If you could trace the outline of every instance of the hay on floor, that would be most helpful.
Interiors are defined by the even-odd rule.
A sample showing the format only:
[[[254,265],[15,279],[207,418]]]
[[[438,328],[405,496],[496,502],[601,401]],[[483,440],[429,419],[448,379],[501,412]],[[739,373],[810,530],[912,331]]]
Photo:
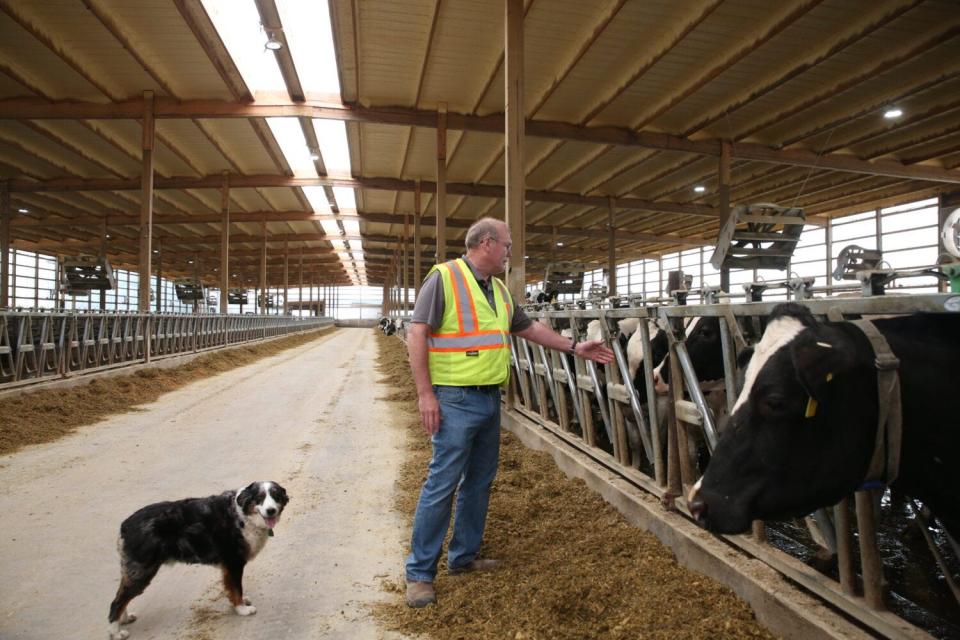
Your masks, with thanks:
[[[442,572],[437,576],[438,605],[418,610],[408,609],[403,600],[404,581],[402,575],[383,582],[384,589],[397,593],[392,601],[375,607],[376,616],[388,628],[409,635],[439,639],[538,639],[649,638],[678,639],[775,637],[757,623],[749,606],[721,584],[678,564],[671,551],[650,534],[633,526],[580,480],[568,479],[545,453],[529,450],[507,431],[503,433],[499,472],[492,493],[482,555],[502,560],[502,568],[492,573],[450,576]],[[397,402],[397,420],[412,431],[408,458],[401,469],[396,507],[411,521],[430,455],[430,443],[420,424],[415,391],[402,342],[380,336],[378,369],[394,389],[387,399]]]

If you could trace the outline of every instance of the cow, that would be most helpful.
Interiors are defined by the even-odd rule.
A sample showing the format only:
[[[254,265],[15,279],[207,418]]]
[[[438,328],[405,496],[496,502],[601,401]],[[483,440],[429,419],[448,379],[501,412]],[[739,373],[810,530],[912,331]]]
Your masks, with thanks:
[[[880,403],[874,349],[859,327],[849,322],[820,322],[803,305],[787,303],[776,306],[747,368],[742,389],[703,477],[693,487],[687,500],[691,513],[710,531],[728,534],[746,532],[754,519],[773,520],[797,517],[834,504],[863,485],[874,453]],[[874,320],[874,326],[886,339],[899,362],[902,420],[902,444],[898,474],[891,487],[925,502],[954,536],[960,535],[960,503],[955,471],[960,461],[960,417],[950,399],[956,383],[950,374],[960,361],[960,314],[918,314]]]
[[[720,326],[720,318],[713,316],[708,316],[699,318],[694,318],[687,327],[685,344],[698,380],[702,382],[724,379],[724,371]],[[670,379],[670,360],[667,353],[653,375],[658,394],[666,393],[669,387]]]
[[[399,322],[389,317],[385,316],[380,318],[378,325],[379,330],[386,336],[390,336],[395,334],[399,327]]]

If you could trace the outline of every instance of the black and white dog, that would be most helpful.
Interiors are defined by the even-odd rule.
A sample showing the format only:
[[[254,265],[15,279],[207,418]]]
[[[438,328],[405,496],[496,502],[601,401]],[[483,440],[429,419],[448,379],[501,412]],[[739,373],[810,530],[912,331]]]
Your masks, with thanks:
[[[179,562],[220,566],[227,595],[236,612],[244,616],[254,614],[257,610],[243,595],[242,578],[245,565],[260,552],[271,535],[289,498],[284,488],[275,482],[255,482],[238,491],[228,491],[219,495],[152,504],[137,510],[121,524],[118,545],[121,561],[121,580],[116,596],[109,609],[110,640],[123,640],[129,636],[126,630],[120,631],[120,624],[129,624],[137,618],[126,611],[128,603],[145,590],[163,563]]]

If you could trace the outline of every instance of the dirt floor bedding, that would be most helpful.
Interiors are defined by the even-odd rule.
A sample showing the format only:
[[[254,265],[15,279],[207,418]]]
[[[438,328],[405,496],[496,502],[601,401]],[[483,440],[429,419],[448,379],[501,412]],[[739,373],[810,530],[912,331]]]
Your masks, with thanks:
[[[504,638],[514,639],[661,638],[665,639],[742,638],[771,638],[775,637],[757,623],[750,608],[725,587],[678,564],[670,551],[652,535],[634,527],[581,481],[569,479],[557,469],[549,455],[526,449],[515,437],[504,431],[499,471],[492,495],[482,555],[502,560],[503,568],[488,574],[437,577],[438,605],[415,611],[405,606],[403,577],[384,581],[384,588],[397,594],[393,602],[376,607],[376,615],[387,628],[407,634],[446,640]],[[410,455],[401,469],[396,507],[411,521],[430,455],[430,443],[420,426],[415,393],[402,341],[380,336],[379,370],[396,388],[387,399],[397,403],[396,417],[411,430]]]
[[[79,427],[93,424],[111,415],[135,410],[136,406],[152,402],[163,394],[202,378],[206,378],[330,335],[330,330],[288,336],[274,340],[202,355],[180,366],[171,368],[142,369],[132,374],[93,380],[86,384],[64,389],[48,389],[0,398],[0,455],[12,453],[28,445],[54,441]]]

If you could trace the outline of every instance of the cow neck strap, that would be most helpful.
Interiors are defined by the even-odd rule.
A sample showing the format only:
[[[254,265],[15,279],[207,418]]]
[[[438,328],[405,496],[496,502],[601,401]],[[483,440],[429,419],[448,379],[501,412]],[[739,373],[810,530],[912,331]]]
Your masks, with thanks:
[[[902,411],[899,372],[899,360],[893,353],[887,341],[870,320],[856,320],[851,322],[864,333],[870,342],[874,351],[878,382],[878,398],[879,402],[878,423],[874,451],[862,489],[877,488],[890,485],[897,478],[899,466],[902,440]]]

